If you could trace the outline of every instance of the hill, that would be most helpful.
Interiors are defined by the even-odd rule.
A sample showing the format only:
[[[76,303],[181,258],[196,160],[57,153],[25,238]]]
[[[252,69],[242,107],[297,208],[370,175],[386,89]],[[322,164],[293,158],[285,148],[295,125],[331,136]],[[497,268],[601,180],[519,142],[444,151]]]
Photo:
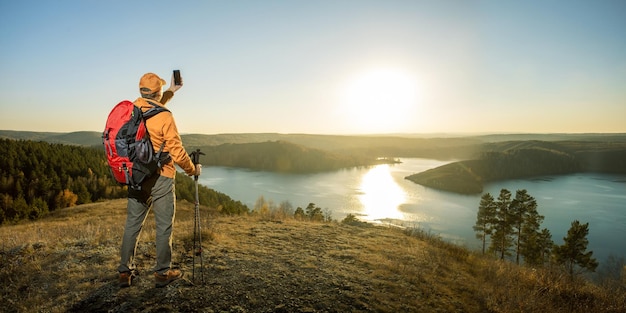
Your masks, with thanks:
[[[0,295],[5,312],[334,312],[622,312],[626,309],[625,287],[606,289],[581,280],[572,280],[556,271],[524,268],[476,254],[414,229],[405,230],[359,223],[318,223],[301,221],[271,212],[256,215],[222,216],[210,208],[202,207],[204,274],[205,284],[200,281],[200,269],[196,267],[196,281],[192,281],[193,204],[179,201],[174,230],[174,263],[187,273],[185,279],[173,283],[166,288],[156,289],[150,271],[154,261],[154,220],[149,216],[138,247],[138,266],[141,272],[131,288],[118,289],[116,270],[125,214],[125,199],[77,206],[56,211],[38,221],[0,227],[1,248]]]
[[[89,131],[83,131],[66,133],[56,132],[38,132],[22,131],[0,130],[0,139],[30,140],[31,141],[42,141],[50,143],[71,145],[94,146],[102,145],[101,133]]]
[[[481,148],[482,153],[480,158],[455,162],[405,177],[407,179],[419,184],[433,188],[460,193],[469,194],[482,193],[484,183],[502,180],[565,174],[583,172],[594,172],[626,174],[626,142],[616,141],[570,141],[550,142],[531,140],[533,141],[508,141],[489,143],[484,144]]]
[[[284,141],[269,141],[267,142],[231,144],[224,144],[216,146],[208,146],[198,147],[207,155],[202,157],[202,165],[235,167],[278,172],[294,172],[299,173],[328,171],[359,166],[366,166],[388,161],[371,157],[340,154],[303,146]]]
[[[216,146],[227,144],[248,144],[280,141],[287,142],[313,149],[322,150],[332,153],[371,158],[384,157],[399,157],[450,158],[464,158],[474,153],[473,147],[482,142],[471,138],[455,138],[451,137],[439,138],[429,138],[410,136],[373,135],[363,136],[301,134],[259,133],[242,133],[240,134],[217,134],[213,135],[195,134],[184,134],[180,136],[187,149],[194,150],[201,147]],[[102,142],[100,132],[92,132],[50,133],[0,130],[0,138],[40,141],[77,145],[92,146],[101,146]]]
[[[397,157],[419,157],[440,159],[465,158],[474,154],[475,140],[452,138],[411,138],[387,136],[351,136],[260,133],[258,134],[230,134],[208,135],[193,134],[181,136],[187,150],[191,151],[199,149],[208,154],[206,158],[202,158],[203,164],[208,165],[247,168],[257,170],[288,172],[318,172],[350,167],[371,165],[381,163],[380,158],[390,160]],[[100,133],[92,132],[52,133],[0,131],[0,138],[26,140],[73,145],[101,147]]]
[[[334,154],[340,154],[352,157],[361,157],[376,158],[380,157],[397,158],[408,157],[447,160],[453,159],[460,160],[474,159],[480,156],[481,151],[492,143],[530,141],[559,142],[601,143],[622,144],[626,143],[626,134],[621,133],[561,134],[518,134],[456,135],[436,134],[350,135],[289,134],[271,133],[238,133],[236,134],[185,134],[181,135],[183,142],[188,150],[194,150],[201,147],[218,146],[226,144],[246,144],[270,142],[287,142],[312,149],[322,150]],[[85,131],[65,133],[0,130],[0,138],[28,140],[88,146],[101,146],[101,133]]]
[[[480,135],[466,134],[399,134],[377,135],[331,135],[307,134],[256,133],[229,133],[224,134],[181,134],[184,144],[191,146],[214,146],[229,143],[235,144],[242,143],[253,143],[271,141],[287,141],[304,146],[332,151],[346,149],[358,149],[376,147],[386,147],[405,148],[409,147],[436,148],[454,147],[488,143],[496,143],[506,141],[546,141],[550,142],[561,141],[610,142],[626,142],[626,133],[552,133],[544,134],[538,133],[516,134],[484,134]],[[101,145],[101,132],[83,131],[65,133],[57,132],[43,132],[0,130],[0,138],[28,140],[91,146]]]
[[[626,142],[626,133],[548,133],[544,134],[536,133],[533,134],[529,133],[523,133],[517,134],[513,133],[511,134],[498,134],[476,135],[472,137],[485,143],[508,141],[567,141],[608,142]]]

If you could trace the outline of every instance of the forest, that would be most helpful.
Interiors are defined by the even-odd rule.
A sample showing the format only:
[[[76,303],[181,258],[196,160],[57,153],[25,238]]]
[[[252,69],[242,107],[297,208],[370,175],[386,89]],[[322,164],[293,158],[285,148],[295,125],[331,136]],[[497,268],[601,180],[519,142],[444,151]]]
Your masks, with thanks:
[[[14,222],[24,219],[36,219],[50,211],[62,208],[109,199],[127,197],[126,186],[121,186],[113,180],[102,149],[24,140],[0,139],[0,177],[0,223]],[[211,189],[200,186],[199,195],[202,204],[213,206],[228,214],[237,214],[249,211],[245,205]],[[176,178],[176,194],[179,199],[195,201],[195,188],[193,179],[179,173]]]

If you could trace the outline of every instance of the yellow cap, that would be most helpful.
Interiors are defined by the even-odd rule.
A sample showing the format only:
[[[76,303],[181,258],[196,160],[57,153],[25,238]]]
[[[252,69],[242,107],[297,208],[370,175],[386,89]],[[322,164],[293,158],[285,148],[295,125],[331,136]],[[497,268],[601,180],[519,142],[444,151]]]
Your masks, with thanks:
[[[146,73],[141,77],[139,85],[140,91],[143,94],[152,94],[162,90],[162,86],[166,85],[166,81],[162,79],[157,75],[153,73]]]

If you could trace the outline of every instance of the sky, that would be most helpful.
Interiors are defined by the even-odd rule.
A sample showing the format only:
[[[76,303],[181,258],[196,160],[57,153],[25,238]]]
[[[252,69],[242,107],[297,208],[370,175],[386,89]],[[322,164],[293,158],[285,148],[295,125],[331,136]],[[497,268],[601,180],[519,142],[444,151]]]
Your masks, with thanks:
[[[348,0],[326,1],[186,1],[0,0],[0,129],[51,132],[102,131],[110,110],[120,101],[139,97],[138,84],[143,73],[153,72],[170,82],[172,69],[180,69],[185,83],[168,105],[173,114],[181,134],[261,133],[359,134],[426,133],[626,133],[626,0],[580,1],[463,1],[392,1]]]

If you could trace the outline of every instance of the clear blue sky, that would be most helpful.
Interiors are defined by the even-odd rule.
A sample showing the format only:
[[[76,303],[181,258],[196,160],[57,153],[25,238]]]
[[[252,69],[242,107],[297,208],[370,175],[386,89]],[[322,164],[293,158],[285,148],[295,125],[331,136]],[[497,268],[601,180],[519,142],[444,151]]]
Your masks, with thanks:
[[[180,69],[186,83],[168,106],[174,113],[180,132],[205,134],[257,132],[336,134],[374,133],[497,132],[626,132],[626,1],[369,1],[365,0],[343,1],[60,1],[0,0],[0,129],[63,132],[87,130],[101,131],[109,111],[118,101],[138,97],[138,79],[146,72],[155,72],[169,81],[172,69]]]

